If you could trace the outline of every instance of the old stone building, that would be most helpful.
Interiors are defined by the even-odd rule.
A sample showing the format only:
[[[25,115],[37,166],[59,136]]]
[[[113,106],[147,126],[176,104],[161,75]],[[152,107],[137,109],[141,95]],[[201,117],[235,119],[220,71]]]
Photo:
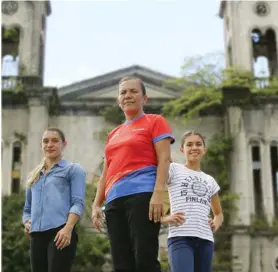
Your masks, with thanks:
[[[56,89],[43,85],[44,51],[47,18],[51,13],[50,1],[2,1],[2,140],[1,144],[2,154],[2,194],[16,193],[25,186],[26,174],[41,161],[42,157],[39,144],[43,132],[47,126],[57,126],[63,130],[69,143],[64,155],[66,159],[79,162],[87,171],[89,183],[102,160],[104,145],[99,133],[109,126],[100,114],[101,109],[114,104],[117,94],[118,82],[123,76],[136,75],[145,82],[150,99],[146,111],[159,112],[164,103],[180,96],[180,91],[166,88],[164,84],[171,77],[144,67],[136,65]],[[253,100],[256,104],[250,103],[242,106],[239,100],[250,95],[250,89],[225,88],[223,94],[224,115],[212,114],[205,117],[199,122],[186,125],[179,124],[169,119],[178,142],[172,146],[173,160],[182,160],[179,150],[179,137],[186,129],[196,129],[209,138],[222,128],[227,136],[232,136],[234,140],[234,148],[231,161],[229,180],[232,191],[240,194],[238,216],[234,218],[232,225],[241,227],[234,231],[232,242],[232,252],[234,263],[233,271],[252,272],[278,272],[278,237],[268,237],[263,234],[251,235],[247,229],[251,224],[253,215],[264,214],[270,226],[278,216],[278,97],[257,96]],[[265,2],[245,1],[221,1],[220,17],[223,18],[226,60],[228,65],[242,67],[252,72],[258,59],[263,58],[267,60],[268,75],[278,75],[278,19],[278,1]],[[9,28],[14,35],[4,35]],[[160,241],[165,245],[165,236]]]

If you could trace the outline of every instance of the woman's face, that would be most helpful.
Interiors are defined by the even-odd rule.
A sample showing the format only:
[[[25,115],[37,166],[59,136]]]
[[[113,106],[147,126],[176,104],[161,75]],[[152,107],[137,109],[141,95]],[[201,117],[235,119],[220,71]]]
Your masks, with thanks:
[[[142,94],[144,93],[143,92],[141,86],[140,81],[136,79],[132,79],[125,81],[120,84],[119,89],[118,101],[119,105],[126,115],[133,115],[138,113],[138,112],[143,110],[143,106],[147,101],[147,96]]]
[[[62,155],[62,152],[66,145],[66,142],[63,142],[58,132],[54,131],[45,131],[43,135],[42,140],[41,147],[43,151],[46,158],[53,159],[57,158]]]
[[[183,146],[181,149],[181,151],[184,155],[186,159],[186,161],[196,162],[200,162],[201,158],[202,158],[206,151],[203,141],[203,139],[198,135],[190,135],[185,138],[185,141]]]

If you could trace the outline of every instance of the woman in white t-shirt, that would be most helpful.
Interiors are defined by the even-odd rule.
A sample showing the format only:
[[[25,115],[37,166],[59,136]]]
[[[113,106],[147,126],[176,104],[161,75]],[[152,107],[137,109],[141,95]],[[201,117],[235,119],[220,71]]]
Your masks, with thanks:
[[[168,188],[171,212],[169,216],[164,217],[161,221],[169,224],[168,245],[168,251],[171,269],[172,272],[211,272],[214,247],[214,242],[213,233],[219,229],[223,221],[223,215],[218,192],[220,188],[214,178],[200,170],[201,159],[206,151],[204,138],[201,134],[191,131],[184,134],[181,141],[181,152],[185,155],[186,164],[174,163],[170,163],[169,173]],[[209,216],[211,208],[215,216],[212,220]]]

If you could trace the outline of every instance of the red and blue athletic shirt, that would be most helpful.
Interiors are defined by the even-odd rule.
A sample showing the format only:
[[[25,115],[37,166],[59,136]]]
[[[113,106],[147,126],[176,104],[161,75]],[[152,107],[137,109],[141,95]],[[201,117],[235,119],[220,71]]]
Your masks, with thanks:
[[[142,114],[142,115],[117,127],[108,134],[105,150],[105,156],[107,164],[107,170],[105,191],[106,203],[107,203],[117,198],[133,194],[147,192],[153,192],[156,180],[157,157],[154,144],[159,141],[166,138],[170,138],[173,144],[175,140],[167,120],[160,115],[152,114]]]

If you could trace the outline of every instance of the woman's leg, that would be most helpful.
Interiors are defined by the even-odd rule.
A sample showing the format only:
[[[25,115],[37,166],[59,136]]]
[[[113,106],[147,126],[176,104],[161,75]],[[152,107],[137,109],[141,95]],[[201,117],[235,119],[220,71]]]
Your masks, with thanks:
[[[105,214],[110,245],[113,264],[114,272],[136,272],[136,270],[133,251],[129,234],[128,224],[125,215],[125,203],[124,205],[125,196],[114,200],[108,203],[105,208]]]
[[[196,272],[196,270],[194,270],[194,252],[195,248],[194,243],[194,238],[188,237],[173,237],[168,239],[168,254],[170,263],[171,271],[172,272]]]
[[[212,270],[212,264],[214,248],[214,243],[208,240],[203,239],[199,239],[198,245],[196,249],[195,256],[195,262],[196,272],[211,272]]]
[[[31,233],[30,249],[30,253],[31,267],[32,272],[47,272],[48,270],[47,255],[47,238],[44,232],[37,232],[35,233]]]
[[[77,244],[78,238],[75,229],[73,230],[70,245],[66,247],[61,250],[56,248],[56,242],[54,242],[54,239],[57,233],[62,227],[59,228],[52,231],[50,231],[48,239],[48,272],[70,272],[74,259],[76,251]]]
[[[126,208],[126,217],[128,221],[129,226],[129,230],[130,236],[132,240],[133,250],[135,255],[135,259],[137,272],[161,272],[160,264],[158,260],[159,244],[159,239],[160,223],[155,223],[149,220],[149,205],[152,193],[141,193],[139,194],[135,194],[127,197],[125,202]]]

